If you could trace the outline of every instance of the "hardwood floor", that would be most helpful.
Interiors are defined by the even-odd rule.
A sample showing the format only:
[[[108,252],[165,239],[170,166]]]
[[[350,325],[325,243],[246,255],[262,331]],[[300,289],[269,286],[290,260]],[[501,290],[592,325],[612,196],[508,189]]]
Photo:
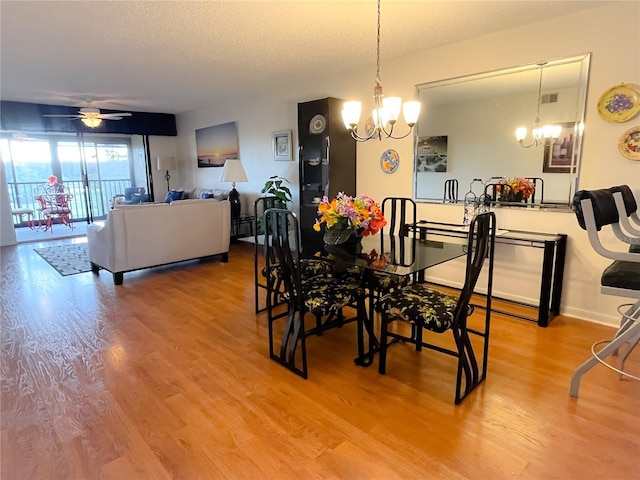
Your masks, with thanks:
[[[407,479],[411,478],[640,479],[640,382],[625,380],[600,365],[583,377],[579,400],[568,397],[571,372],[588,357],[591,343],[610,336],[614,329],[564,317],[554,319],[548,328],[499,315],[493,317],[487,380],[457,407],[453,405],[455,370],[454,359],[432,351],[417,353],[403,344],[390,348],[386,376],[378,375],[376,366],[363,369],[352,364],[356,349],[354,323],[308,340],[309,380],[301,379],[268,358],[266,315],[253,315],[253,246],[234,243],[227,264],[216,261],[186,263],[126,274],[123,286],[114,287],[110,273],[60,276],[33,251],[36,243],[2,248],[1,471],[1,479],[149,479],[274,478]],[[628,370],[640,374],[640,347],[628,359]]]

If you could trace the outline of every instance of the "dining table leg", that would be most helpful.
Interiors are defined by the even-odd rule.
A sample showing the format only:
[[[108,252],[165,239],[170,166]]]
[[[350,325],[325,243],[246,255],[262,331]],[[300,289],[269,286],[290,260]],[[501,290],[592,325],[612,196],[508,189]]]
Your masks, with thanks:
[[[359,366],[368,367],[373,364],[374,356],[379,350],[379,342],[374,330],[374,311],[367,312],[366,305],[366,299],[363,297],[357,301],[357,326],[358,348],[358,357],[354,358],[354,363]]]

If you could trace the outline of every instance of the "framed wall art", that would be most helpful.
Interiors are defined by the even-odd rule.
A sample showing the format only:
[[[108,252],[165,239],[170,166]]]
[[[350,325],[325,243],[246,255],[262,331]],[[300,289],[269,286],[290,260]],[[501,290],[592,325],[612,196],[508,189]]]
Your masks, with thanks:
[[[227,123],[195,130],[196,137],[197,159],[198,168],[213,167],[223,167],[227,159],[238,159],[238,146],[237,125],[235,121]]]
[[[290,130],[285,130],[285,131],[272,132],[272,144],[274,160],[279,161],[292,161],[291,132]]]
[[[447,171],[448,152],[447,148],[448,144],[448,136],[428,136],[418,138],[417,145],[416,172],[437,172],[442,173]]]
[[[575,172],[576,159],[574,157],[575,122],[560,123],[562,130],[558,139],[551,145],[545,145],[544,150],[543,173],[570,173],[572,164]]]

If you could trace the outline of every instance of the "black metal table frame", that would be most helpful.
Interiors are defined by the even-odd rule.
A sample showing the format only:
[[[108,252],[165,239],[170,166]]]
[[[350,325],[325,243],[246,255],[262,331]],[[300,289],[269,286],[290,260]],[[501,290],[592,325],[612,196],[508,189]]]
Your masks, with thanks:
[[[531,321],[536,321],[538,326],[547,328],[550,320],[560,313],[567,235],[563,234],[549,234],[537,232],[513,230],[507,230],[507,232],[495,237],[496,244],[505,244],[530,247],[543,249],[543,258],[540,287],[539,300],[538,305],[531,305],[499,297],[494,292],[493,297],[513,303],[537,307],[538,311],[537,319],[511,312],[499,310],[493,307],[493,311],[515,317]],[[462,225],[446,223],[425,221],[419,221],[416,226],[420,238],[427,238],[427,234],[443,236],[463,238],[467,236]]]

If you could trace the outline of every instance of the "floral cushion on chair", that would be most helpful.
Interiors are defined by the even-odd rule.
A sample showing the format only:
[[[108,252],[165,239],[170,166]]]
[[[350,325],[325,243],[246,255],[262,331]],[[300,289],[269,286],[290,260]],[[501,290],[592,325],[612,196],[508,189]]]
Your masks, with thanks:
[[[392,316],[399,317],[406,321],[420,325],[437,333],[441,333],[451,328],[458,297],[444,294],[430,289],[423,284],[414,284],[385,295],[380,299],[376,306],[376,310],[380,312],[387,312]]]
[[[357,283],[353,283],[340,281],[330,277],[318,276],[314,276],[303,282],[302,287],[305,294],[304,301],[306,310],[316,315],[327,315],[338,312],[344,307],[355,303],[358,297],[364,295],[363,291]],[[282,292],[282,296],[285,300],[289,300],[289,292]]]
[[[303,281],[314,276],[325,276],[332,273],[332,266],[328,263],[322,260],[310,259],[301,259],[300,263],[301,275]],[[272,280],[279,280],[282,275],[281,269],[275,264],[272,268]],[[266,266],[262,271],[262,275],[266,278]]]
[[[367,287],[380,292],[388,292],[393,289],[397,289],[407,286],[411,278],[408,276],[395,275],[382,272],[373,272],[373,275],[369,279]]]

